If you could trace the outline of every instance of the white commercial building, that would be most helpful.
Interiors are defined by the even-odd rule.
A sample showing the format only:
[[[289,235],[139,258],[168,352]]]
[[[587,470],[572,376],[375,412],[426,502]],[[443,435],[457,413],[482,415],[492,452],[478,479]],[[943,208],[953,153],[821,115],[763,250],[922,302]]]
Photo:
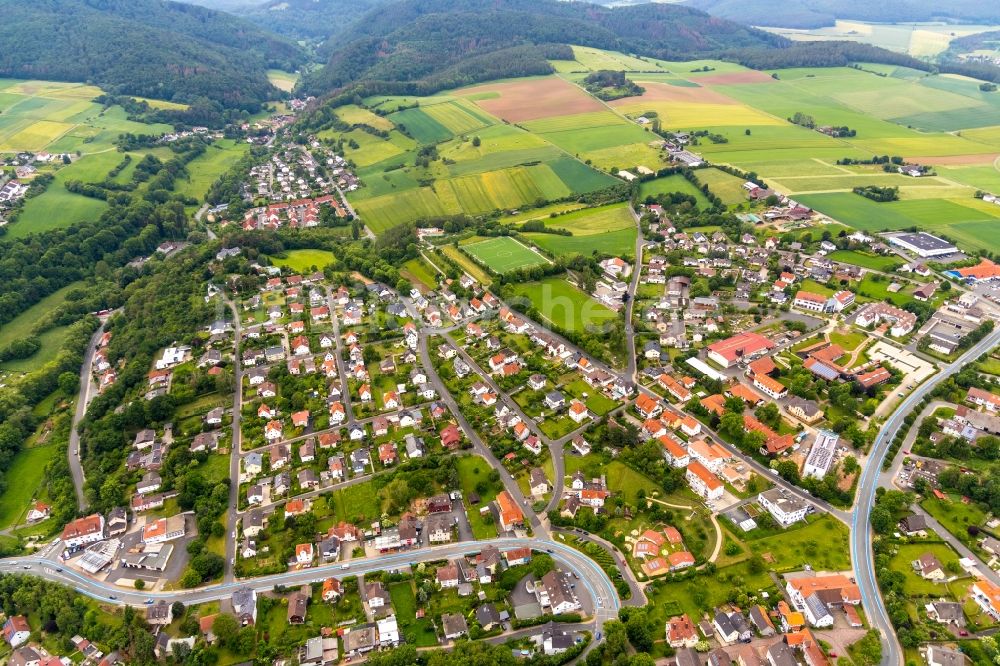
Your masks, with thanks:
[[[822,479],[829,471],[833,463],[839,438],[836,433],[825,430],[818,430],[816,440],[811,449],[803,468],[803,477]]]

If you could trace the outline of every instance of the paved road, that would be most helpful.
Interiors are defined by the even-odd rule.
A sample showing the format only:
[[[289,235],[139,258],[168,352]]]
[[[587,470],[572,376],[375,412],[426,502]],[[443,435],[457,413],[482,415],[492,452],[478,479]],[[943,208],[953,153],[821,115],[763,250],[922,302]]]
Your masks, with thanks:
[[[238,505],[241,438],[242,375],[241,358],[241,347],[242,339],[239,312],[237,307],[230,299],[224,300],[233,315],[234,355],[234,396],[232,412],[232,438],[230,454],[230,489],[225,540],[226,544],[224,580],[228,582],[234,580],[235,576],[234,566],[237,547],[236,533],[238,517],[237,509]]]
[[[354,423],[355,418],[351,401],[346,368],[344,357],[343,341],[340,326],[334,295],[329,286],[325,287],[327,298],[327,302],[330,313],[330,317],[335,337],[336,366],[343,391],[340,402],[344,405],[346,418],[344,425],[348,427]]]
[[[83,512],[87,506],[84,490],[85,479],[80,452],[80,440],[78,428],[85,415],[90,402],[97,393],[97,387],[93,381],[92,366],[96,346],[104,331],[106,319],[100,325],[93,335],[86,350],[80,372],[80,387],[75,411],[72,420],[68,448],[68,460],[74,485],[79,510]]]
[[[562,528],[552,527],[553,533],[557,539],[561,533],[574,536],[597,545],[610,555],[623,574],[623,578],[629,586],[631,593],[630,599],[623,601],[621,605],[639,607],[645,606],[648,600],[642,587],[631,574],[631,569],[625,561],[620,551],[616,546],[597,535],[581,530],[570,528]]]
[[[640,219],[634,208],[630,203],[629,210],[635,222],[637,230],[637,235],[634,248],[635,258],[631,281],[628,290],[628,302],[625,309],[625,328],[627,361],[626,376],[632,381],[637,383],[637,359],[635,345],[635,332],[633,314],[635,300],[642,269],[644,239]]]
[[[487,460],[491,467],[499,472],[504,487],[521,507],[526,519],[536,533],[547,535],[547,529],[532,510],[516,482],[480,437],[474,427],[469,423],[437,372],[431,358],[429,349],[430,337],[425,330],[421,328],[418,346],[418,352],[429,381],[447,406],[478,454]]]
[[[903,663],[903,653],[888,616],[875,576],[870,517],[882,472],[882,462],[888,451],[894,435],[903,424],[904,417],[943,379],[960,370],[966,363],[984,353],[1000,342],[1000,327],[950,364],[942,367],[940,372],[927,380],[904,400],[884,425],[874,444],[861,475],[851,529],[851,551],[855,577],[861,591],[862,601],[871,623],[882,634],[882,664],[894,666]]]
[[[525,547],[550,553],[561,569],[578,577],[577,592],[580,596],[586,595],[594,606],[594,623],[599,631],[607,620],[616,619],[620,604],[613,582],[593,560],[567,545],[541,538],[501,538],[491,540],[458,543],[392,554],[352,562],[348,565],[337,563],[242,581],[230,581],[195,589],[164,592],[143,592],[95,580],[67,568],[55,558],[31,557],[12,558],[0,561],[0,572],[32,575],[72,587],[83,594],[102,602],[123,605],[143,606],[147,599],[183,602],[188,605],[228,599],[236,588],[248,586],[260,592],[271,591],[275,585],[292,586],[321,581],[330,576],[355,576],[417,563],[465,556],[480,552],[486,545],[493,545],[502,550]]]

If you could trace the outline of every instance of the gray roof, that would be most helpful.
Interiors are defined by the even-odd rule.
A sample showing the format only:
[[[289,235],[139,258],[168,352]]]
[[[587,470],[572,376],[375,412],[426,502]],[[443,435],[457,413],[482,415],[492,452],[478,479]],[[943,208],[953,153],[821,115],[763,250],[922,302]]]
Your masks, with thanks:
[[[816,620],[826,617],[830,615],[827,605],[823,601],[818,595],[814,593],[807,597],[805,601],[809,609]]]
[[[786,643],[780,641],[774,643],[768,648],[767,652],[774,666],[797,666],[797,663],[792,653],[792,651]]]
[[[444,614],[441,618],[443,628],[446,636],[451,636],[468,632],[468,626],[464,616],[457,614]]]

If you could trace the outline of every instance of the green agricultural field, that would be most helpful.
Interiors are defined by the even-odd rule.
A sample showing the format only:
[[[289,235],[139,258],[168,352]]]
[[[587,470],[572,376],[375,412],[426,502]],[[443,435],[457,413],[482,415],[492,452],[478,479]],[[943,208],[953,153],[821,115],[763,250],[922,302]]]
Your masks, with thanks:
[[[494,124],[496,121],[487,115],[477,107],[467,100],[456,100],[443,103],[420,106],[423,112],[442,126],[449,132],[455,135],[462,135]]]
[[[514,290],[516,295],[527,299],[533,308],[538,312],[541,319],[566,330],[582,331],[600,327],[605,323],[617,319],[618,314],[598,302],[582,291],[571,285],[563,278],[553,277],[537,282],[531,282],[515,285]]]
[[[463,246],[464,251],[495,272],[500,274],[523,268],[549,263],[547,259],[536,251],[513,238],[507,237],[498,237]]]
[[[658,68],[659,66],[649,61],[620,53],[602,50],[589,47],[572,46],[578,68],[593,70],[602,70],[607,69],[619,71],[645,71]]]
[[[675,174],[673,175],[644,182],[640,185],[639,194],[641,200],[647,197],[677,192],[684,194],[689,194],[695,197],[699,208],[707,208],[711,204],[700,189],[681,175]]]
[[[556,229],[564,229],[572,232],[573,236],[567,236],[543,233],[528,233],[524,235],[541,248],[557,256],[566,256],[574,254],[590,255],[595,251],[627,257],[633,257],[637,231],[627,204],[614,204],[606,206],[580,210],[544,220],[546,226]]]
[[[838,250],[829,255],[830,260],[844,262],[870,269],[885,272],[891,272],[904,263],[896,257],[876,255],[864,252],[848,250]]]
[[[377,115],[368,109],[355,105],[345,105],[337,108],[335,113],[339,119],[348,124],[353,125],[357,124],[366,125],[381,130],[389,131],[394,128],[392,122],[385,117]]]
[[[312,272],[314,265],[318,271],[336,260],[333,253],[325,250],[311,249],[288,250],[281,256],[270,257],[275,265],[286,267],[298,273]]]
[[[241,143],[228,139],[221,139],[208,146],[204,154],[191,162],[187,165],[188,179],[179,178],[175,188],[177,192],[200,199],[204,197],[213,183],[233,166],[249,149],[249,144]]]
[[[974,248],[988,249],[997,247],[996,243],[1000,240],[1000,206],[994,214],[955,201],[940,199],[927,199],[877,203],[853,193],[827,193],[799,196],[799,201],[849,226],[866,231],[879,231],[903,229],[915,226],[928,231],[945,233]]]
[[[610,231],[614,231],[626,228],[635,228],[635,222],[626,203],[619,203],[600,207],[583,209],[545,220],[546,227],[569,230],[576,236],[600,235]]]
[[[433,144],[450,139],[455,135],[447,127],[429,114],[422,108],[417,107],[396,112],[387,116],[398,128],[405,128],[406,132],[421,144]]]

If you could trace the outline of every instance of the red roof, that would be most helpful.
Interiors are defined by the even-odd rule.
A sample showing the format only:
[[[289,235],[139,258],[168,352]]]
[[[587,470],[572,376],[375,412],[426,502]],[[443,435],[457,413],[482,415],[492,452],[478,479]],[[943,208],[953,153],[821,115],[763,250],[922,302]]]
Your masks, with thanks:
[[[765,350],[774,348],[775,344],[760,334],[749,332],[744,332],[708,346],[710,351],[723,356],[726,360],[731,362],[742,356],[753,355]]]

